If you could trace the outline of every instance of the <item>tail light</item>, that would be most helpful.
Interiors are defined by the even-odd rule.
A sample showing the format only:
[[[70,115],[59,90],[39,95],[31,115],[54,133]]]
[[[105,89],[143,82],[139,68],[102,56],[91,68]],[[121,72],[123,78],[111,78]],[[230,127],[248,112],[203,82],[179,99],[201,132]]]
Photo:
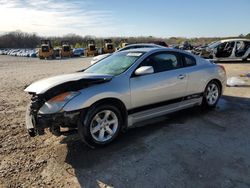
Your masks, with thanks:
[[[226,70],[224,66],[220,65],[218,65],[225,75],[226,75]]]
[[[224,66],[222,65],[217,65],[223,70],[226,74],[226,70]]]

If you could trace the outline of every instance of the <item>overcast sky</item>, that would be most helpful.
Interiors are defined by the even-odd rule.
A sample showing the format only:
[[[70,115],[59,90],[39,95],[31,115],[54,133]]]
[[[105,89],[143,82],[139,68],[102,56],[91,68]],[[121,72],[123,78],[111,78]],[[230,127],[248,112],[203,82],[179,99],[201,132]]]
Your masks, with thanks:
[[[81,35],[91,35],[107,37],[108,36],[146,36],[169,37],[175,36],[192,37],[235,36],[250,33],[250,0],[208,0],[204,1],[198,0],[156,0],[152,1],[140,0],[127,0],[125,1],[113,0],[36,0],[0,0],[0,33],[11,31],[19,30],[27,32],[34,32],[38,34],[47,36],[56,35],[62,36],[69,33],[73,33]]]

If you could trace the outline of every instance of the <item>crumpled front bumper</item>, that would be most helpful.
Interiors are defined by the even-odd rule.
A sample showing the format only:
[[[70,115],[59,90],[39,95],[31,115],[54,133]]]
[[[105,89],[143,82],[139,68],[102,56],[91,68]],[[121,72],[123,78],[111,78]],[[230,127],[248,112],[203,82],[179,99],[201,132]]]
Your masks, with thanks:
[[[37,114],[31,113],[31,110],[28,106],[26,113],[26,119],[25,117],[26,123],[26,129],[27,129],[30,136],[33,137],[39,135],[43,135],[46,128],[50,128],[49,129],[54,135],[58,136],[62,135],[60,133],[60,127],[77,128],[77,122],[79,118],[80,114],[80,111],[65,112],[53,114]]]

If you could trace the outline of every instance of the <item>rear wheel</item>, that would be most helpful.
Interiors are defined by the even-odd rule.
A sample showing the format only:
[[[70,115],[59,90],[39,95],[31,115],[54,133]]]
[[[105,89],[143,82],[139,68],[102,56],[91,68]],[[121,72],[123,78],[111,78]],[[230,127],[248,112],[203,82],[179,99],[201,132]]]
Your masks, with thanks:
[[[95,107],[90,108],[86,114],[86,115],[82,114],[80,120],[78,124],[78,131],[83,141],[87,143],[88,145],[93,146],[100,146],[105,145],[113,141],[118,135],[120,131],[122,123],[122,117],[120,111],[115,106],[103,104],[104,105],[93,106]]]
[[[219,85],[216,81],[211,81],[211,83],[210,81],[206,87],[203,97],[202,105],[205,107],[210,108],[214,108],[218,102],[219,99],[221,95],[221,89]]]

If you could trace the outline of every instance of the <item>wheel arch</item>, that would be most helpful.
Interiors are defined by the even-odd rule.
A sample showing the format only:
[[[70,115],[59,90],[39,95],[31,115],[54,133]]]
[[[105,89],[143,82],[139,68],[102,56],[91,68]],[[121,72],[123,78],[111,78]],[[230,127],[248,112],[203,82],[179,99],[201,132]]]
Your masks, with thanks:
[[[217,83],[219,85],[220,93],[221,95],[222,93],[223,87],[221,81],[219,79],[215,78],[211,79],[211,80],[207,82],[206,86],[206,88],[208,84],[213,81]]]
[[[121,100],[117,98],[110,97],[108,98],[104,98],[99,100],[92,104],[89,108],[91,108],[104,104],[112,105],[116,107],[120,110],[122,117],[123,121],[122,130],[125,130],[127,128],[128,122],[128,113],[127,109],[125,105]]]

